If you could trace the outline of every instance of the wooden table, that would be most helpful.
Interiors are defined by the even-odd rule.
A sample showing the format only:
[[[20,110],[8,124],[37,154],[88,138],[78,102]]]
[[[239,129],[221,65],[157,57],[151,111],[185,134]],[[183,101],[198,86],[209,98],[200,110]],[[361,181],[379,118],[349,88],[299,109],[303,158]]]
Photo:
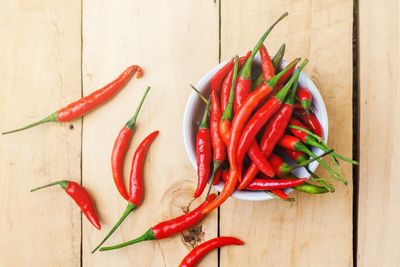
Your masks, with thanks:
[[[370,266],[398,266],[400,258],[396,244],[400,237],[400,194],[396,191],[400,177],[395,172],[400,159],[400,121],[395,116],[400,114],[399,67],[400,28],[398,22],[399,1],[361,1],[353,19],[353,0],[311,1],[302,0],[200,1],[13,1],[1,0],[0,4],[1,30],[0,75],[2,83],[0,94],[0,130],[7,130],[35,120],[105,84],[130,64],[140,64],[146,71],[144,79],[132,81],[113,101],[82,119],[65,125],[49,124],[16,134],[0,137],[0,237],[0,266],[176,266],[190,248],[189,239],[194,238],[196,244],[220,234],[237,236],[246,241],[246,247],[230,247],[212,253],[202,262],[201,266]],[[339,153],[361,159],[360,169],[342,163],[343,174],[352,182],[347,187],[338,185],[336,194],[313,196],[293,193],[297,203],[271,201],[252,203],[231,199],[198,226],[198,231],[158,242],[149,242],[114,252],[91,254],[91,250],[101,239],[124,210],[126,203],[122,201],[114,187],[110,169],[110,153],[116,134],[132,113],[146,85],[153,88],[143,108],[128,159],[139,141],[152,130],[159,129],[161,134],[152,147],[146,164],[145,175],[146,196],[142,207],[129,217],[108,243],[113,244],[133,238],[160,220],[181,214],[188,204],[195,186],[196,174],[186,155],[182,139],[182,117],[185,104],[191,91],[188,85],[195,82],[213,66],[237,53],[242,54],[252,47],[265,28],[285,10],[290,16],[275,29],[266,42],[270,51],[274,53],[283,41],[287,44],[287,59],[297,56],[311,59],[306,70],[321,91],[327,105],[330,122],[330,143]],[[100,213],[103,229],[99,232],[89,225],[73,202],[55,188],[29,194],[30,188],[64,178],[80,182],[92,192]]]

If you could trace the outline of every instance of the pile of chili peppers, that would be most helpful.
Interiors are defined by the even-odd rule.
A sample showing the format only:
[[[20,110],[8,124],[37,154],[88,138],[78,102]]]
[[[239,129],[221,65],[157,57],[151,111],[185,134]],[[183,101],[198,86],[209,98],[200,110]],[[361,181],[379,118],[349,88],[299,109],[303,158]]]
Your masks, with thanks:
[[[175,218],[161,222],[151,227],[140,236],[129,241],[112,246],[101,247],[128,216],[141,205],[144,196],[143,171],[146,156],[150,146],[160,132],[154,131],[144,138],[133,154],[128,190],[125,185],[123,170],[126,155],[130,145],[140,110],[150,89],[147,88],[133,115],[122,128],[116,137],[111,155],[111,169],[114,182],[121,197],[127,201],[127,206],[119,219],[92,252],[118,249],[144,241],[164,239],[180,233],[196,225],[210,212],[221,205],[236,190],[263,191],[276,198],[293,202],[284,189],[292,188],[298,191],[313,194],[334,192],[335,188],[327,179],[320,178],[307,167],[311,162],[317,161],[330,172],[334,178],[346,184],[347,182],[340,174],[323,161],[322,157],[329,155],[336,166],[339,159],[354,164],[359,164],[336,153],[323,142],[323,129],[313,111],[312,102],[312,95],[308,89],[299,85],[298,80],[300,74],[308,62],[307,58],[296,68],[301,59],[294,59],[284,69],[280,69],[286,47],[284,43],[272,59],[263,43],[274,27],[289,14],[285,13],[269,27],[252,50],[242,57],[235,56],[216,73],[211,81],[209,98],[204,97],[194,88],[205,103],[205,108],[196,137],[196,152],[198,168],[198,183],[193,198],[200,198],[209,182],[205,201],[193,210]],[[125,70],[116,80],[87,96],[62,108],[41,120],[21,128],[3,133],[7,134],[24,130],[48,122],[68,122],[79,118],[113,98],[128,82],[135,73],[138,79],[144,74],[140,66],[134,65]],[[100,230],[101,226],[92,198],[85,188],[73,181],[61,180],[31,190],[32,192],[59,184],[77,204],[92,225]],[[179,266],[194,266],[211,250],[227,245],[243,245],[244,242],[234,237],[225,236],[208,240],[192,250],[181,262]],[[311,178],[296,177],[291,174],[292,170],[303,167],[310,173]],[[210,194],[211,184],[223,183],[224,187],[220,195]],[[261,67],[254,63],[254,58],[258,52],[261,59]],[[317,156],[312,151],[313,147],[323,150],[323,155]],[[297,164],[291,167],[285,159],[290,159]],[[254,79],[255,75],[254,70],[259,71],[260,75]]]

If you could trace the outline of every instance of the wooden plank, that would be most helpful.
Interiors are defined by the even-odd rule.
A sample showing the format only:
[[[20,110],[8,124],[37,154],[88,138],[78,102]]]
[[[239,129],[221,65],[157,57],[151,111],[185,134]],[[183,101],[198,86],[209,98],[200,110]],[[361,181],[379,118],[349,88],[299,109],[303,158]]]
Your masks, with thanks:
[[[83,266],[176,266],[188,251],[180,236],[158,242],[149,242],[112,252],[100,252],[94,255],[89,254],[122,213],[126,205],[115,189],[112,179],[110,167],[110,155],[114,140],[118,132],[132,114],[146,86],[151,84],[152,88],[143,107],[129,152],[127,156],[125,172],[128,177],[131,159],[134,149],[143,138],[153,130],[160,129],[160,134],[152,146],[146,162],[145,177],[145,198],[142,206],[129,217],[107,244],[113,244],[132,239],[159,221],[183,213],[179,207],[186,206],[194,191],[196,176],[184,149],[182,134],[182,122],[184,107],[191,90],[189,84],[197,81],[204,73],[218,62],[218,6],[211,1],[189,1],[180,0],[173,4],[157,1],[148,1],[102,2],[84,1],[83,12],[83,63],[84,95],[111,80],[128,65],[139,64],[145,69],[145,76],[140,80],[132,80],[120,94],[108,104],[85,118],[83,128],[83,183],[96,192],[95,198],[98,204],[103,225],[102,232],[95,231],[84,221],[83,250]],[[216,213],[202,223],[202,229],[206,240],[217,235]],[[204,262],[203,266],[217,266],[217,253],[214,252]]]
[[[80,182],[80,120],[69,125],[47,124],[19,133],[0,137],[0,171],[1,175],[0,198],[0,211],[2,219],[0,221],[0,258],[1,266],[78,266],[80,262],[80,251],[81,217],[79,208],[65,194],[60,187],[33,193],[28,192],[31,188],[61,179],[71,179]],[[0,55],[0,75],[2,82],[0,94],[0,112],[2,116],[0,127],[2,131],[8,130],[42,118],[81,95],[80,48],[80,1],[0,1],[1,22],[0,37],[2,48]]]
[[[242,54],[252,48],[262,33],[272,21],[285,11],[289,11],[289,17],[277,27],[267,39],[266,43],[272,55],[284,41],[287,45],[287,53],[285,58],[290,59],[300,56],[311,60],[305,70],[312,78],[321,92],[327,106],[330,124],[329,143],[337,152],[348,156],[352,155],[352,6],[353,2],[348,0],[332,1],[263,1],[254,0],[245,2],[239,1],[222,1],[222,61],[237,53]],[[336,193],[319,196],[311,196],[303,194],[292,194],[298,201],[294,204],[283,203],[277,200],[258,203],[252,203],[231,199],[221,209],[221,235],[234,235],[246,241],[246,246],[221,249],[221,266],[352,266],[352,184],[347,187],[338,184]],[[352,176],[351,166],[343,164],[343,173],[351,182]],[[322,170],[321,175],[328,176]]]
[[[397,245],[400,235],[399,221],[400,217],[400,196],[396,191],[396,186],[400,181],[398,174],[398,163],[400,159],[400,143],[398,139],[400,132],[400,122],[396,117],[400,112],[399,78],[400,70],[398,64],[400,39],[399,10],[399,1],[385,1],[381,2],[369,1],[361,1],[359,8],[359,31],[360,113],[360,167],[358,257],[359,266],[398,266],[400,261]]]

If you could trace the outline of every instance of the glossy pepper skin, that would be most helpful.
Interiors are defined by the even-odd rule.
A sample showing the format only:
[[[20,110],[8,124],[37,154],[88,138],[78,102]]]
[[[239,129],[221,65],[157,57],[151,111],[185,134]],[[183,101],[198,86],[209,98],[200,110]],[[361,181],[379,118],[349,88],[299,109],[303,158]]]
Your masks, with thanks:
[[[260,171],[269,177],[274,177],[275,173],[274,170],[263,153],[258,145],[256,143],[256,145],[251,147],[253,148],[248,150],[248,155],[252,162],[257,168]]]
[[[306,112],[307,113],[309,113],[309,111],[312,101],[312,95],[308,89],[303,87],[301,87],[297,90],[297,94],[296,94],[299,100],[301,105]]]
[[[133,134],[133,130],[136,124],[136,120],[140,111],[142,105],[150,89],[148,86],[133,116],[125,125],[120,131],[114,143],[111,157],[111,161],[112,171],[114,182],[120,194],[124,199],[128,200],[129,198],[124,182],[123,172],[123,168],[125,157],[131,141]]]
[[[100,231],[101,227],[96,210],[94,203],[90,195],[85,188],[75,182],[66,180],[61,180],[63,181],[58,181],[47,185],[36,188],[31,190],[31,192],[34,192],[43,188],[44,188],[56,185],[60,185],[65,191],[75,202],[80,208],[82,212],[92,225]]]
[[[323,129],[319,121],[313,112],[310,111],[308,115],[307,114],[304,109],[301,108],[301,109],[296,108],[294,111],[294,117],[298,118],[299,119],[304,123],[316,134],[320,137],[322,138],[323,136]]]
[[[275,21],[265,32],[261,37],[255,46],[250,56],[241,70],[238,79],[235,90],[234,111],[237,112],[241,107],[243,103],[248,96],[251,92],[252,85],[251,74],[251,70],[253,61],[256,54],[266,38],[272,30],[281,20],[285,18],[288,14],[286,11],[282,16]]]
[[[267,48],[263,45],[262,44],[259,50],[259,51],[261,59],[261,67],[264,80],[268,80],[272,78],[275,74],[275,68],[267,50]]]
[[[197,133],[196,140],[196,154],[197,162],[198,182],[196,190],[194,194],[194,199],[200,196],[204,190],[210,175],[210,168],[212,155],[210,130],[208,126],[208,120],[207,120],[209,112],[209,106],[211,101],[209,101],[205,109],[202,120]]]
[[[292,65],[296,65],[299,59],[296,59],[283,70],[273,78],[265,83],[264,83],[249,95],[242,107],[238,112],[233,119],[230,134],[229,142],[227,152],[228,158],[230,165],[230,172],[229,177],[220,195],[208,206],[203,211],[204,213],[208,213],[222,204],[234,191],[238,183],[239,175],[236,164],[236,157],[237,147],[242,129],[244,128],[246,122],[256,108],[272,91],[279,79]]]
[[[256,111],[256,112],[247,123],[241,135],[240,140],[238,144],[236,160],[239,174],[241,173],[243,162],[244,157],[250,147],[253,143],[258,132],[279,109],[283,103],[289,90],[292,86],[297,80],[302,70],[308,62],[307,58],[302,64],[296,71],[287,84],[264,104],[261,108]]]
[[[304,183],[307,179],[308,178],[287,179],[259,179],[255,178],[246,188],[246,190],[254,191],[258,191],[263,190],[261,191],[276,189],[283,189],[292,187]]]
[[[138,65],[134,65],[129,67],[116,79],[102,88],[95,91],[89,95],[82,98],[66,106],[51,114],[45,118],[41,120],[31,124],[18,129],[2,133],[3,135],[20,131],[33,127],[37,125],[49,122],[67,122],[72,121],[81,117],[103,104],[115,96],[127,83],[136,72],[136,78],[140,78],[143,74],[143,70]]]
[[[224,79],[231,69],[232,69],[233,65],[233,59],[234,61],[233,57],[229,62],[216,73],[212,78],[210,88],[211,86],[211,91],[214,91],[219,92]]]
[[[215,194],[210,194],[205,202],[204,202],[195,209],[187,213],[173,219],[162,222],[154,226],[147,230],[144,234],[137,238],[127,242],[121,243],[121,244],[108,247],[104,247],[100,248],[100,251],[105,251],[117,249],[148,240],[158,240],[170,237],[187,229],[190,228],[202,220],[206,216],[201,212],[208,203],[215,199]]]
[[[203,243],[191,250],[187,256],[183,259],[179,265],[179,267],[192,267],[197,266],[197,265],[207,254],[208,253],[213,250],[220,247],[230,245],[242,245],[245,243],[239,239],[238,239],[234,237],[222,236],[207,241]]]

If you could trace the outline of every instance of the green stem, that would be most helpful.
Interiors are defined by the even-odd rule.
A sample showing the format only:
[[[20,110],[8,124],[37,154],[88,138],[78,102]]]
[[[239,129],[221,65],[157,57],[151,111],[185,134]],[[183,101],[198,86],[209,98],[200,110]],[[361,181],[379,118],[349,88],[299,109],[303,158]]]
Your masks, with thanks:
[[[330,190],[322,186],[320,186],[314,185],[306,182],[297,186],[291,187],[294,189],[305,193],[314,194],[321,194],[330,192]]]
[[[146,231],[143,235],[137,238],[127,242],[122,243],[117,245],[105,247],[101,247],[99,251],[105,251],[117,249],[121,248],[134,244],[144,241],[149,240],[154,240],[156,239],[154,235],[154,233],[151,228],[150,229]]]
[[[99,245],[95,247],[91,253],[95,253],[108,239],[115,231],[127,217],[136,207],[136,206],[129,202],[124,212],[120,218],[116,223],[105,237],[99,244]]]
[[[306,167],[307,172],[312,176],[310,177],[314,179],[319,183],[326,189],[333,193],[334,191],[335,193],[335,187],[333,185],[329,184],[323,179],[321,178],[313,172],[307,168]]]
[[[325,156],[330,154],[334,152],[334,151],[335,150],[331,149],[327,151],[326,151],[322,154],[321,155],[314,158],[312,158],[302,162],[301,163],[291,167],[290,168],[289,172],[297,168],[306,166],[306,165],[310,164],[310,163],[322,158]]]
[[[43,119],[28,125],[11,131],[3,132],[2,135],[4,135],[21,131],[28,129],[41,124],[49,122],[56,122],[57,120],[57,112],[55,112],[44,118]]]
[[[213,183],[215,176],[216,173],[221,166],[222,164],[222,162],[218,160],[214,160],[213,163],[213,170],[208,182],[209,184],[209,185],[205,199],[208,199],[209,194],[210,194]]]
[[[55,182],[42,186],[32,189],[31,188],[31,192],[34,192],[42,189],[45,188],[57,185],[60,185],[63,189],[67,189],[66,188],[68,184],[68,181],[66,180],[61,180],[63,181],[59,181]]]
[[[238,68],[238,56],[235,56],[235,61],[234,65],[232,81],[231,85],[229,98],[228,103],[221,117],[221,120],[231,120],[232,118],[233,107],[234,97],[234,93],[236,85],[237,76]]]
[[[293,84],[291,88],[291,92],[288,98],[285,102],[290,105],[293,105],[294,103],[294,97],[295,97],[298,85],[298,78]]]
[[[147,87],[144,94],[141,99],[138,106],[137,107],[133,116],[126,124],[126,127],[130,129],[133,129],[134,125],[135,126],[138,115],[143,104],[148,93],[151,88],[152,87]]]
[[[212,101],[208,100],[208,102],[204,111],[203,116],[203,117],[199,126],[199,128],[208,128],[208,124],[207,122],[210,109],[210,102]]]
[[[191,88],[195,91],[200,99],[201,99],[207,106],[208,102],[207,98],[202,95],[201,93],[194,85],[190,84]]]
[[[322,138],[312,132],[307,129],[304,128],[297,125],[290,124],[288,127],[288,128],[293,129],[295,129],[303,132],[306,133],[311,136],[315,138],[318,142],[322,142],[323,141]]]
[[[271,88],[274,88],[282,76],[286,74],[287,72],[291,70],[293,66],[295,66],[301,59],[299,58],[297,58],[290,63],[281,71],[276,75],[266,82]]]

